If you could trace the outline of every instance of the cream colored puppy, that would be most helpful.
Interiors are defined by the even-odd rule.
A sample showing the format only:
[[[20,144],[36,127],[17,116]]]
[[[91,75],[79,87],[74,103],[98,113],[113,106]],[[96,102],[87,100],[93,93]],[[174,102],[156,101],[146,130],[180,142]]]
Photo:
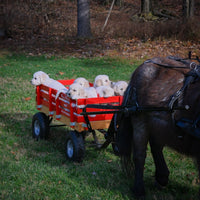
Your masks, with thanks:
[[[89,87],[85,88],[81,86],[81,85],[77,83],[74,83],[70,85],[67,94],[70,98],[74,99],[89,98],[93,98],[97,97],[97,93],[94,87]]]
[[[97,94],[99,94],[99,97],[109,97],[114,96],[114,91],[111,87],[107,86],[100,86],[96,88]]]
[[[115,83],[114,84],[112,88],[114,89],[114,92],[117,97],[118,96],[123,96],[125,91],[128,86],[127,82],[123,81],[119,81]]]
[[[96,88],[100,86],[111,86],[111,81],[110,81],[108,76],[106,75],[99,75],[97,76],[96,77],[94,83],[94,87]]]
[[[89,82],[89,81],[82,77],[80,77],[76,79],[75,78],[74,83],[78,83],[79,84],[83,87],[88,88],[86,87],[90,87]]]
[[[87,87],[89,88],[84,88],[86,94],[86,98],[97,98],[98,97],[96,89],[93,87]]]
[[[61,92],[63,93],[67,93],[68,90],[64,85],[57,81],[49,77],[46,73],[42,71],[38,71],[33,74],[33,79],[31,81],[32,84],[36,86],[43,84],[44,85],[54,89],[57,90],[56,98],[56,100]]]

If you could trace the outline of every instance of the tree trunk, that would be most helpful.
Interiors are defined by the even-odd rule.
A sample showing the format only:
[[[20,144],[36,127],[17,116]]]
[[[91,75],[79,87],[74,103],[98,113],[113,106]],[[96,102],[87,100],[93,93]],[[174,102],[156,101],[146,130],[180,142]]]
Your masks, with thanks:
[[[89,38],[93,35],[91,33],[90,20],[90,15],[89,0],[77,0],[77,31],[77,37],[82,38]]]
[[[194,16],[194,0],[183,0],[183,17],[186,18],[186,19]]]
[[[141,13],[143,14],[148,13],[152,11],[151,0],[141,0]]]
[[[116,0],[115,3],[115,5],[122,7],[124,4],[124,0]]]

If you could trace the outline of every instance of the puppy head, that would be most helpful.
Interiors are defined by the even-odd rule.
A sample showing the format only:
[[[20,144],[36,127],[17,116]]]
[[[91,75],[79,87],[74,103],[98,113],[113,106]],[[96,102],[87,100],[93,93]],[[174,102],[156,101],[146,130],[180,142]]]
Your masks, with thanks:
[[[72,98],[73,99],[78,99],[83,98],[85,97],[85,93],[84,88],[77,83],[74,83],[70,85],[69,88],[68,92],[67,93],[68,97]]]
[[[85,87],[90,87],[89,82],[89,81],[82,77],[80,77],[76,79],[75,78],[74,83],[77,83],[81,85],[81,86],[87,88]]]
[[[96,90],[100,97],[109,97],[114,96],[114,91],[111,87],[107,86],[99,86],[101,87],[97,87]]]
[[[84,88],[86,98],[94,98],[98,97],[97,94],[97,92],[95,88],[93,87],[87,87],[89,88]]]
[[[46,79],[50,78],[49,77],[45,72],[39,71],[37,73],[36,71],[33,75],[33,79],[31,80],[31,84],[35,85],[36,86],[44,83]]]
[[[111,85],[111,81],[110,81],[108,76],[106,75],[99,75],[97,76],[96,77],[94,83],[94,87],[105,86],[110,86]]]
[[[104,96],[105,97],[109,97],[114,96],[114,91],[111,87],[107,86],[104,86],[103,92]]]
[[[116,96],[123,96],[126,89],[128,85],[125,81],[119,81],[116,83],[115,84],[113,87],[114,91]]]

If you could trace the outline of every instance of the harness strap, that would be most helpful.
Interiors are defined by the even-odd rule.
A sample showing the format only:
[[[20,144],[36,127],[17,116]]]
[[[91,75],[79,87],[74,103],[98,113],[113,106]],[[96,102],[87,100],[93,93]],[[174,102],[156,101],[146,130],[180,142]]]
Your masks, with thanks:
[[[191,69],[191,70],[186,76],[186,78],[183,87],[179,90],[173,95],[172,95],[171,99],[169,103],[169,108],[172,109],[173,109],[174,104],[183,94],[183,93],[187,87],[187,86],[193,82],[194,82],[197,77],[200,77],[200,66],[198,65],[194,62],[189,62],[185,59],[183,59],[176,57],[170,56],[166,58],[168,58],[176,61],[181,62],[187,65],[188,66],[173,66],[159,63],[154,61],[150,59],[144,62],[145,63],[152,63],[165,68],[172,68],[170,69],[176,68]],[[199,60],[198,57],[197,60]]]
[[[184,110],[188,110],[189,106],[188,105],[182,106],[174,106],[174,103],[180,98],[187,87],[187,86],[193,82],[198,78],[200,78],[200,66],[193,62],[189,63],[191,62],[186,61],[186,59],[182,59],[175,57],[170,56],[169,59],[172,59],[183,63],[187,65],[188,66],[172,66],[159,63],[156,62],[152,60],[151,59],[144,62],[145,63],[151,63],[167,68],[178,68],[191,69],[191,71],[187,74],[183,87],[179,90],[172,96],[168,107],[163,107],[143,106],[139,106],[137,103],[136,90],[135,88],[131,88],[130,84],[125,92],[128,94],[123,96],[125,97],[121,106],[105,105],[93,104],[89,104],[84,107],[82,112],[81,115],[84,115],[85,120],[89,129],[92,130],[88,117],[88,115],[97,114],[111,114],[118,113],[120,112],[126,114],[124,115],[129,115],[130,113],[134,113],[142,111],[163,111]],[[103,110],[105,111],[86,112],[87,108],[105,109]],[[135,102],[135,105],[128,105],[129,100],[130,96],[132,97],[131,102]]]
[[[179,68],[190,69],[190,67],[188,66],[173,66],[160,63],[154,61],[150,59],[148,61],[147,59],[144,63],[144,64],[148,63],[152,63],[166,68],[172,68],[170,69],[175,68]]]
[[[136,105],[132,106],[118,106],[106,105],[88,104],[83,108],[83,112],[79,114],[86,116],[84,115],[102,114],[112,114],[122,112],[126,114],[130,114],[133,113],[147,111],[145,112],[160,111],[173,111],[168,107],[163,107],[145,106],[140,106]],[[187,110],[189,109],[189,106],[187,105],[183,106],[178,106],[173,107],[173,110]],[[109,109],[108,111],[101,111],[87,112],[86,109],[88,108],[93,108],[106,109],[104,110]],[[111,109],[113,110],[110,110]]]
[[[144,64],[147,63],[151,63],[167,68],[172,68],[170,69],[176,68],[189,69],[193,69],[191,70],[195,69],[195,72],[200,74],[199,65],[198,65],[194,62],[188,62],[187,59],[183,59],[176,57],[170,56],[166,58],[171,59],[182,63],[188,66],[173,66],[160,63],[156,62],[151,59],[145,61]],[[199,58],[196,58],[197,61],[200,61]]]
[[[173,109],[174,104],[183,94],[188,85],[192,83],[193,81],[194,83],[195,77],[190,75],[191,76],[187,76],[185,80],[184,84],[181,89],[174,93],[176,94],[172,95],[171,99],[169,103],[169,108],[172,109]]]

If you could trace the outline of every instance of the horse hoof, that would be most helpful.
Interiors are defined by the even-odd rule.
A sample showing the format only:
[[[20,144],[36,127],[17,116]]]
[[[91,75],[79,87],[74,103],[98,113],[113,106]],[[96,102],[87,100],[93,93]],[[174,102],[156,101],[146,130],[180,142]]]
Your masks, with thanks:
[[[155,187],[159,190],[163,190],[161,189],[165,188],[165,186],[160,184],[159,182],[155,180],[155,185],[154,183]]]
[[[132,191],[134,196],[137,200],[144,200],[145,198],[145,190],[143,189],[136,189],[134,187]]]
[[[156,176],[155,181],[155,183],[156,181],[159,186],[160,184],[160,187],[163,187],[167,185],[168,183],[168,176]]]

